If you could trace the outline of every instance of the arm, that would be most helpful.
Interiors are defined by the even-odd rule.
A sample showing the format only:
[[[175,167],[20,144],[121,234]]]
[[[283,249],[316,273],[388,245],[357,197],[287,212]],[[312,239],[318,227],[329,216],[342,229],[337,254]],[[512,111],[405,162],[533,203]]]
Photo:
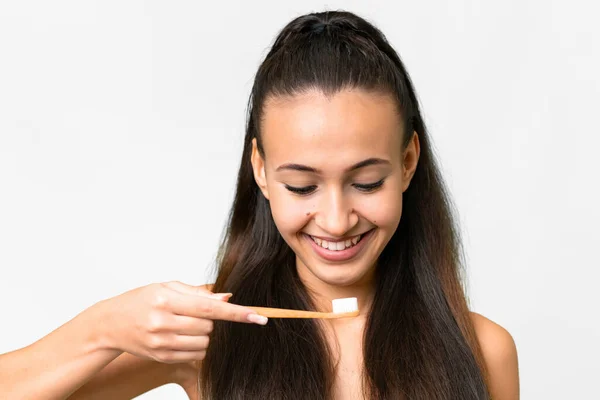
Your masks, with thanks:
[[[477,313],[471,313],[471,315],[489,374],[489,388],[493,400],[518,400],[520,397],[520,390],[517,349],[513,339],[509,332],[501,326]]]
[[[186,363],[168,364],[140,358],[128,353],[123,353],[113,361],[82,387],[70,396],[68,400],[100,400],[109,398],[113,400],[128,400],[163,385],[173,383],[181,386],[191,400],[199,400],[197,380],[198,379],[200,362],[194,361]],[[213,285],[201,285],[199,290],[210,290]]]
[[[188,393],[189,398],[193,398],[192,385],[193,378],[198,371],[189,364],[169,364],[140,358],[120,351],[104,349],[101,333],[92,331],[88,328],[97,326],[99,311],[92,307],[37,342],[27,347],[0,356],[0,398],[38,399],[39,398],[52,399],[93,400],[97,399],[128,400],[157,387],[171,383],[180,384]]]
[[[104,346],[102,333],[99,329],[102,324],[97,322],[103,320],[101,307],[94,305],[78,315],[43,338],[28,346],[12,352],[0,355],[0,398],[39,399],[63,399],[67,397],[122,353]]]
[[[166,384],[177,384],[185,388],[184,383],[188,380],[187,364],[169,364],[143,359],[127,353],[123,353],[104,368],[89,381],[69,397],[69,400],[100,400],[104,399],[119,400],[129,400],[151,390]]]
[[[202,288],[186,285],[180,282],[170,282],[143,286],[98,303],[83,312],[70,321],[30,346],[0,356],[0,398],[39,399],[64,399],[70,396],[89,398],[89,394],[101,389],[106,396],[128,396],[134,392],[140,394],[150,389],[172,381],[180,384],[192,399],[196,399],[194,383],[198,375],[193,362],[204,358],[215,319],[244,323],[254,323],[265,325],[265,320],[252,318],[257,314],[251,309],[227,303],[230,294],[209,292]]]

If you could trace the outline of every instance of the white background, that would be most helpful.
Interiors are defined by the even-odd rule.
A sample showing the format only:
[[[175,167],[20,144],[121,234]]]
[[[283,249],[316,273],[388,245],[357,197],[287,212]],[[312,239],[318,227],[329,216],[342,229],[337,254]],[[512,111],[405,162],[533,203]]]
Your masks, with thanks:
[[[468,260],[471,307],[509,330],[518,345],[522,399],[584,399],[597,392],[600,327],[597,313],[600,224],[598,174],[600,68],[598,11],[590,1],[453,1],[328,2],[232,1],[206,3],[199,1],[142,2],[138,1],[1,1],[0,15],[0,353],[23,347],[42,337],[95,302],[147,283],[176,280],[198,285],[212,280],[210,270],[231,200],[242,144],[247,99],[254,73],[278,31],[292,18],[304,12],[343,8],[359,13],[380,27],[398,51],[414,81],[437,152],[459,212]],[[162,387],[140,397],[147,399],[186,398],[182,390],[174,385]]]

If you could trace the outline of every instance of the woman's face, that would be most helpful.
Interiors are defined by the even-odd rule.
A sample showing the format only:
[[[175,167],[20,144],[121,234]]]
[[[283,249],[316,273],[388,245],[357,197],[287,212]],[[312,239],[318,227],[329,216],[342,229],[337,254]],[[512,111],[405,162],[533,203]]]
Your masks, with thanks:
[[[392,96],[355,89],[342,91],[330,98],[317,90],[296,96],[271,98],[266,102],[261,129],[264,158],[260,156],[254,143],[252,162],[256,181],[270,204],[275,223],[283,238],[296,254],[298,273],[305,278],[336,286],[346,286],[370,282],[376,261],[398,226],[402,212],[402,194],[407,189],[417,163],[419,152],[418,138],[416,134],[403,153],[401,146],[402,136],[402,123]]]

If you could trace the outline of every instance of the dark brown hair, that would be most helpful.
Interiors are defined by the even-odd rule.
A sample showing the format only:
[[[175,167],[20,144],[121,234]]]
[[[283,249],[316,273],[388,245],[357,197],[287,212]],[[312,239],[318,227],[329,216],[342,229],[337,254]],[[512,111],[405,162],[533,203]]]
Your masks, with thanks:
[[[303,309],[316,309],[296,270],[294,253],[281,237],[273,221],[268,200],[262,194],[254,180],[250,159],[252,139],[256,137],[262,154],[260,124],[266,98],[293,95],[309,89],[318,89],[329,95],[347,88],[359,88],[389,94],[396,98],[404,127],[403,147],[407,145],[416,131],[419,136],[421,154],[415,174],[403,200],[403,212],[399,226],[380,256],[376,268],[376,289],[372,306],[365,327],[364,344],[363,389],[365,397],[371,399],[488,399],[484,364],[471,321],[462,283],[462,256],[458,232],[453,219],[451,202],[433,155],[429,138],[409,75],[399,57],[380,31],[364,19],[350,12],[330,11],[299,16],[283,28],[257,72],[251,94],[245,140],[234,201],[218,259],[218,269],[213,291],[234,293],[231,301],[238,304]],[[315,321],[299,319],[272,319],[265,327],[217,320],[200,376],[202,399],[218,400],[255,399],[323,400],[331,398],[335,369],[323,333]]]

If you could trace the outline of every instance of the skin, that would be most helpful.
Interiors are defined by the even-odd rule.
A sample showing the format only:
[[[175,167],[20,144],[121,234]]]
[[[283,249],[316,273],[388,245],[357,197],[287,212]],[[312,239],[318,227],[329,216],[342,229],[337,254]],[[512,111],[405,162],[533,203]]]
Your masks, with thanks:
[[[360,373],[355,366],[362,365],[361,346],[366,312],[370,307],[374,289],[374,268],[376,261],[398,226],[402,211],[402,194],[408,187],[416,168],[419,154],[419,142],[416,134],[405,152],[401,151],[401,119],[390,96],[354,90],[340,92],[329,99],[317,90],[290,98],[271,99],[266,103],[262,129],[264,158],[258,151],[254,140],[252,160],[255,179],[263,194],[269,200],[274,221],[283,238],[296,254],[296,264],[299,275],[323,311],[328,311],[334,298],[357,297],[361,315],[353,320],[327,320],[322,323],[337,366],[338,374],[335,391],[337,398],[358,398],[360,393]],[[345,240],[372,231],[361,252],[351,259],[342,261],[331,261],[319,256],[314,250],[309,236],[325,238],[330,242]],[[309,167],[310,171],[286,168],[290,163]],[[351,167],[373,159],[381,161],[350,170]],[[290,191],[289,186],[296,188],[306,188],[302,194]],[[382,182],[380,186],[371,188],[377,182]]]
[[[296,253],[298,274],[323,310],[328,310],[334,298],[358,297],[360,314],[358,318],[347,320],[328,320],[323,323],[337,366],[336,397],[341,399],[358,398],[360,391],[360,372],[355,367],[362,364],[362,336],[365,319],[364,311],[368,310],[373,296],[373,276],[376,260],[398,226],[402,212],[402,195],[409,186],[418,162],[420,151],[418,136],[416,132],[406,148],[401,150],[402,124],[393,99],[388,95],[355,89],[342,91],[329,98],[317,90],[285,98],[271,98],[266,102],[262,124],[262,142],[264,154],[259,153],[255,141],[253,147],[252,162],[255,179],[264,196],[269,200],[274,220],[283,238]],[[516,349],[511,335],[501,326],[478,314],[471,314],[490,374],[490,385],[494,399],[517,399],[519,395],[518,365]],[[307,235],[340,240],[370,231],[374,230],[368,243],[354,259],[334,263],[322,258],[313,249]],[[372,158],[381,159],[385,162],[365,166],[349,172],[348,167]],[[364,191],[358,186],[383,180],[383,184],[374,190]],[[289,163],[310,167],[311,171],[286,168]],[[289,186],[296,188],[306,188],[305,193],[299,194],[289,190]]]
[[[282,236],[297,256],[297,269],[306,286],[314,293],[324,310],[330,309],[332,298],[358,297],[360,310],[368,309],[372,293],[374,264],[398,225],[402,209],[402,193],[407,189],[417,164],[419,148],[417,135],[405,153],[401,154],[400,118],[389,96],[352,91],[343,92],[329,99],[316,90],[296,97],[271,99],[266,103],[262,131],[263,146],[266,157],[261,157],[254,144],[252,161],[256,182],[270,203],[274,220]],[[364,251],[352,260],[340,262],[328,261],[316,255],[306,234],[342,241],[373,229],[373,233]],[[347,172],[348,167],[374,157],[384,161]],[[298,171],[284,168],[288,163],[299,164],[319,170],[315,172]],[[309,194],[299,194],[289,191],[286,185],[297,187],[315,187]],[[356,185],[372,184],[383,180],[383,185],[367,192]]]
[[[334,298],[358,297],[361,314],[356,318],[324,321],[323,326],[337,366],[335,397],[339,399],[360,398],[360,371],[355,367],[362,364],[362,338],[365,316],[373,295],[373,273],[375,261],[398,225],[402,210],[402,194],[409,186],[417,164],[420,150],[417,134],[404,151],[400,151],[401,131],[400,120],[392,99],[384,95],[348,89],[328,98],[316,91],[288,98],[269,99],[266,105],[263,126],[264,159],[254,147],[252,165],[257,184],[270,202],[274,219],[283,237],[296,253],[298,272],[322,309],[328,310]],[[197,380],[200,363],[180,350],[194,348],[200,360],[207,345],[213,318],[245,322],[250,312],[227,302],[226,294],[211,296],[211,284],[198,287],[173,282],[139,289],[99,303],[39,341],[25,348],[0,357],[0,393],[11,393],[20,398],[35,398],[39,392],[49,398],[130,399],[164,384],[174,383],[182,387],[190,399],[197,400]],[[470,313],[489,373],[489,383],[494,400],[514,400],[519,398],[518,358],[514,340],[506,329],[479,314]],[[351,236],[373,230],[367,246],[354,259],[344,262],[333,262],[322,259],[314,251],[304,234],[328,237],[333,239]],[[318,172],[304,172],[278,168],[291,162],[317,168]],[[304,196],[289,192],[285,184],[297,187],[315,185],[315,191]],[[348,171],[351,166],[370,157],[388,161]],[[384,184],[371,192],[362,191],[355,185],[377,182],[383,178]],[[102,326],[111,326],[110,331],[104,332]],[[126,310],[128,314],[115,321]]]
[[[339,399],[360,398],[360,371],[355,367],[362,364],[362,337],[365,319],[364,311],[369,308],[373,292],[373,272],[375,261],[396,228],[401,217],[402,193],[408,188],[417,164],[420,150],[417,134],[403,152],[400,148],[401,132],[400,120],[391,98],[380,94],[353,90],[340,92],[329,99],[317,90],[289,98],[270,98],[266,104],[262,128],[265,157],[261,156],[254,142],[252,164],[256,182],[270,203],[275,222],[282,236],[296,253],[298,273],[313,294],[318,305],[327,311],[334,298],[358,297],[361,314],[356,318],[324,321],[323,326],[337,365],[335,397]],[[519,398],[519,382],[517,353],[514,341],[506,329],[477,313],[470,313],[490,376],[489,383],[494,400],[515,400]],[[341,238],[364,232],[375,228],[368,247],[354,259],[346,262],[332,262],[319,258],[307,241],[305,234]],[[197,400],[197,380],[199,364],[187,364],[186,368],[179,370],[177,382],[184,388],[190,399]],[[348,167],[363,160],[374,157],[389,161],[347,172]],[[358,190],[355,184],[373,183],[384,178],[384,185],[369,193]],[[317,173],[279,168],[290,163],[300,164],[318,169]],[[296,187],[316,186],[314,192],[302,196],[289,191],[285,185]]]
[[[177,383],[187,387],[190,372],[195,370],[197,361],[203,359],[209,342],[214,320],[226,320],[244,323],[267,323],[251,309],[228,303],[229,293],[212,293],[204,288],[191,286],[178,282],[168,282],[147,285],[99,302],[90,307],[46,336],[26,347],[0,355],[0,398],[34,399],[97,398],[130,399],[142,393],[167,383]]]

